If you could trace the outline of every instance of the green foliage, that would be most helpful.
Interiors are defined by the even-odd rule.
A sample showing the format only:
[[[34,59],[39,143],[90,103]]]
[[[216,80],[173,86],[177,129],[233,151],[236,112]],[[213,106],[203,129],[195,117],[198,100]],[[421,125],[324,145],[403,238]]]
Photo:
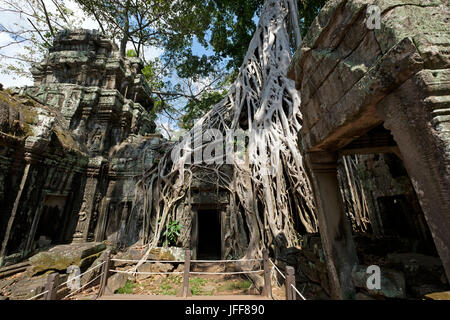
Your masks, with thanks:
[[[184,113],[179,124],[181,128],[189,130],[193,127],[195,121],[208,112],[214,105],[222,100],[226,95],[226,91],[218,92],[214,91],[212,92],[207,92],[200,97],[200,99],[189,99],[188,102],[184,108]]]
[[[247,280],[241,280],[243,281],[238,281],[228,282],[218,288],[217,291],[225,291],[242,290],[246,291],[247,290],[251,287],[252,283],[251,281]]]
[[[176,289],[175,289],[169,284],[162,284],[161,287],[161,293],[164,295],[176,295],[177,293]]]
[[[299,18],[299,25],[301,32],[303,38],[306,34],[313,21],[318,14],[320,10],[325,4],[329,0],[297,0],[297,4],[299,12],[298,14]]]
[[[160,289],[157,294],[168,295],[176,295],[177,293],[177,288],[179,288],[182,283],[183,278],[179,276],[168,276],[170,277],[164,279],[162,285],[161,283]]]
[[[182,49],[175,52],[169,51],[168,56],[172,57],[176,56],[183,63],[178,66],[179,75],[185,77],[195,74],[200,74],[204,76],[207,72],[211,72],[213,69],[211,65],[223,59],[227,60],[227,68],[233,71],[237,71],[242,64],[250,42],[256,29],[256,25],[253,18],[259,15],[265,0],[211,0],[209,1],[201,1],[198,5],[202,3],[209,16],[198,20],[199,26],[209,31],[204,35],[209,35],[209,43],[206,37],[202,38],[201,33],[197,33],[198,41],[202,44],[206,44],[215,52],[214,56],[208,58],[205,56],[199,57],[193,56],[190,48],[171,45],[175,48]],[[304,36],[312,22],[327,0],[298,0],[297,5],[299,10],[298,17],[302,36]]]
[[[121,52],[125,53],[126,42],[131,42],[138,56],[142,55],[143,48],[150,45],[161,47],[169,51],[178,52],[189,47],[193,37],[204,39],[209,19],[209,5],[203,1],[193,0],[174,1],[170,0],[126,0],[122,1],[110,0],[74,0],[89,14],[99,22],[103,31],[121,42]]]
[[[197,277],[190,279],[189,280],[189,285],[192,295],[201,295],[205,296],[208,295],[212,295],[214,290],[205,290],[204,286],[208,283],[208,281],[210,280]]]
[[[178,238],[183,227],[177,220],[173,220],[168,223],[167,226],[166,230],[164,231],[163,235],[166,239],[165,244],[169,246],[175,246],[177,242]]]
[[[135,50],[131,49],[129,49],[128,51],[127,49],[126,56],[129,57],[137,57],[137,54]]]
[[[133,292],[134,286],[135,288],[135,283],[129,280],[127,280],[124,286],[124,287],[118,289],[113,293],[118,294],[132,294]]]
[[[207,43],[215,54],[208,57],[204,55],[200,57],[194,55],[189,47],[180,47],[172,43],[169,47],[177,48],[178,51],[166,50],[165,59],[177,61],[176,69],[180,77],[186,78],[191,77],[206,76],[214,72],[213,66],[220,61],[227,61],[226,66],[230,73],[227,80],[218,87],[222,88],[233,82],[242,63],[252,37],[256,29],[256,25],[253,19],[255,13],[258,17],[265,0],[214,0],[205,2],[210,14],[209,19],[200,19],[201,23],[205,24],[202,28],[208,28],[209,42],[204,38],[197,38],[201,44]],[[196,120],[205,114],[226,95],[226,91],[216,90],[205,93],[199,98],[189,99],[183,110],[183,115],[178,126],[184,129],[191,129]],[[306,33],[313,20],[327,0],[310,0],[304,1],[298,0],[299,14],[299,26],[303,37]],[[183,44],[191,43],[188,41]]]
[[[164,88],[165,84],[163,80],[163,77],[167,75],[167,71],[163,69],[163,67],[159,58],[155,58],[154,60],[148,60],[143,69],[142,68],[142,73],[147,81],[152,90],[161,90]]]
[[[202,285],[206,284],[207,280],[202,278],[196,277],[193,278],[189,280],[190,286],[204,286]]]
[[[227,69],[231,71],[237,71],[241,65],[256,26],[252,19],[255,12],[259,12],[264,0],[209,0],[205,1],[191,0],[182,2],[190,3],[197,10],[191,11],[184,18],[188,27],[184,25],[180,32],[164,39],[165,52],[164,57],[167,62],[177,70],[178,76],[185,78],[207,76],[216,71],[219,64],[225,61]],[[212,51],[209,55],[203,54],[199,56],[193,53],[192,46],[194,40],[204,47]]]
[[[258,15],[265,0],[215,0],[215,10],[212,15],[211,28],[211,39],[210,43],[216,53],[223,58],[230,58],[227,67],[234,70],[238,70],[243,62],[248,46],[256,29],[256,25],[253,20],[254,14]]]

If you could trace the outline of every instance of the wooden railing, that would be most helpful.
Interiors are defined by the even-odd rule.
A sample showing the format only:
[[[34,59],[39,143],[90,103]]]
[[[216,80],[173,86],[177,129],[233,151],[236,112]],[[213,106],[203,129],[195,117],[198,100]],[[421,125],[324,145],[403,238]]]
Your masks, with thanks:
[[[111,272],[133,274],[133,275],[140,274],[162,275],[169,274],[183,274],[183,286],[181,291],[179,294],[180,297],[187,297],[191,296],[191,292],[189,288],[189,281],[190,275],[200,275],[204,274],[225,275],[259,273],[264,273],[264,282],[263,295],[272,298],[272,293],[270,279],[270,265],[267,254],[265,251],[262,259],[250,259],[228,260],[191,260],[191,252],[188,248],[185,252],[185,261],[146,260],[147,263],[183,263],[184,267],[183,272],[150,272],[128,271],[113,270],[109,268],[110,262],[109,261],[117,261],[139,262],[139,260],[130,260],[114,259],[108,260],[108,262],[104,267],[100,290],[99,288],[99,297],[104,294],[108,276]],[[256,261],[263,262],[264,269],[254,270],[248,270],[224,272],[211,272],[191,271],[191,265],[197,263],[222,263],[253,262]]]
[[[111,259],[111,252],[107,250],[104,262],[96,266],[89,269],[79,276],[79,277],[94,269],[102,267],[101,274],[96,277],[80,288],[61,299],[65,299],[85,288],[100,277],[100,285],[97,293],[96,298],[103,296],[107,287],[108,279],[111,273],[123,273],[135,275],[138,274],[164,275],[169,274],[183,274],[183,286],[179,296],[186,298],[192,295],[189,286],[189,281],[190,275],[201,274],[222,274],[227,275],[240,274],[263,273],[264,281],[262,295],[272,300],[272,293],[271,278],[272,270],[276,270],[285,280],[286,300],[296,300],[296,294],[300,296],[303,300],[306,300],[300,292],[295,288],[295,271],[293,267],[287,265],[285,274],[283,274],[275,264],[269,259],[267,251],[264,249],[262,259],[217,260],[190,260],[191,253],[190,250],[185,250],[185,261],[150,260],[146,260],[147,263],[183,263],[184,267],[183,272],[149,272],[129,271],[116,270],[112,269],[112,262],[116,261],[139,262],[139,260]],[[197,263],[233,263],[254,262],[256,261],[262,262],[264,269],[252,270],[247,270],[224,272],[203,272],[191,270],[191,265]],[[42,297],[46,300],[56,300],[58,289],[69,281],[63,283],[58,285],[59,274],[53,273],[48,276],[45,288],[43,292],[29,299],[32,300]],[[269,267],[272,264],[274,268]]]

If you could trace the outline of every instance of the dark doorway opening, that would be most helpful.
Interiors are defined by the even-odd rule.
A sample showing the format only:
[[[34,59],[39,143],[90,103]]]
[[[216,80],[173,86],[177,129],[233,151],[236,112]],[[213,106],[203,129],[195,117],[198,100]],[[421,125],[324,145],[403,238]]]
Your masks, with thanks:
[[[220,215],[218,210],[198,210],[198,250],[197,255],[198,259],[221,259],[221,228]]]
[[[39,240],[39,238],[44,237],[54,243],[59,236],[58,223],[61,218],[61,213],[60,208],[56,206],[54,207],[50,207],[44,206],[42,215],[39,221],[39,225],[37,231],[35,235],[35,240]]]
[[[64,196],[60,196],[48,195],[45,200],[41,215],[39,219],[38,226],[34,238],[35,241],[44,242],[41,244],[37,244],[40,246],[46,242],[53,244],[61,243],[63,237],[62,230],[64,220],[63,215],[65,205],[66,197]]]
[[[383,224],[384,234],[392,236],[411,237],[415,236],[415,232],[411,227],[410,222],[408,218],[408,213],[414,212],[412,207],[404,195],[398,195],[396,196],[390,196],[380,197],[377,199],[380,210],[380,213]]]

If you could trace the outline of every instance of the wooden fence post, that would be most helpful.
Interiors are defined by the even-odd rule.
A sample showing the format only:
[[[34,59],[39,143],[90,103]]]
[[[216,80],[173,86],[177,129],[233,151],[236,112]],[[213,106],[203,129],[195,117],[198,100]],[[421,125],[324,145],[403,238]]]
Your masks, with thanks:
[[[47,282],[45,286],[45,290],[43,291],[49,291],[45,294],[44,299],[47,300],[56,300],[57,293],[57,289],[59,277],[59,274],[57,273],[51,273],[47,278]]]
[[[296,300],[296,295],[292,285],[295,286],[295,272],[294,268],[290,266],[286,266],[286,272],[285,276],[286,276],[285,286],[286,296],[286,300]]]
[[[107,284],[108,276],[109,278],[110,259],[111,252],[108,250],[105,255],[105,262],[103,266],[102,273],[102,275],[100,279],[100,284],[99,291],[97,295],[97,297],[99,297],[103,295]]]
[[[191,296],[191,293],[189,287],[189,281],[190,265],[190,261],[191,251],[188,249],[186,249],[185,254],[184,269],[183,286],[182,293],[182,297],[187,298],[185,297]]]
[[[271,273],[268,255],[266,248],[263,251],[263,256],[264,276],[264,282],[263,295],[268,297],[268,298],[272,299],[271,276],[270,278]]]

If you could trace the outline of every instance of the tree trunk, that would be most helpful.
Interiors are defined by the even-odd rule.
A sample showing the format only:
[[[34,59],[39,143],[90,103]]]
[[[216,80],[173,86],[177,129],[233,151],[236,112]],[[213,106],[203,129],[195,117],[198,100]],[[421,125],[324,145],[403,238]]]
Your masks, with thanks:
[[[123,28],[123,33],[122,38],[120,42],[120,55],[123,57],[127,56],[126,55],[126,48],[129,38],[129,30],[130,26],[129,21],[129,14],[130,0],[127,0],[125,7],[124,14],[125,24]]]
[[[231,245],[234,256],[261,257],[263,248],[275,247],[275,252],[282,248],[297,245],[298,235],[294,227],[294,214],[298,216],[307,232],[317,232],[317,221],[310,183],[304,170],[303,161],[299,148],[298,133],[301,127],[300,97],[293,81],[287,78],[286,74],[291,59],[289,51],[290,46],[287,28],[290,19],[289,12],[289,0],[267,0],[263,7],[257,29],[250,43],[249,48],[236,80],[229,90],[228,95],[200,120],[188,135],[193,135],[195,130],[200,129],[204,133],[207,129],[214,128],[225,134],[227,130],[235,131],[244,129],[250,138],[245,153],[246,162],[233,164],[233,175],[225,174],[220,165],[187,164],[187,154],[174,160],[170,158],[172,149],[182,147],[182,143],[175,144],[160,161],[157,175],[160,187],[159,192],[153,192],[153,188],[147,187],[158,205],[153,206],[154,212],[150,213],[155,223],[150,247],[156,246],[166,225],[169,221],[178,202],[189,196],[191,180],[198,172],[208,172],[209,183],[214,183],[218,188],[229,190],[233,209],[230,225]],[[247,223],[248,238],[235,235],[242,229],[242,223]],[[237,158],[239,152],[235,150],[227,150],[226,154]],[[211,147],[211,143],[204,143],[199,150]],[[143,184],[148,184],[151,179],[147,179]]]

